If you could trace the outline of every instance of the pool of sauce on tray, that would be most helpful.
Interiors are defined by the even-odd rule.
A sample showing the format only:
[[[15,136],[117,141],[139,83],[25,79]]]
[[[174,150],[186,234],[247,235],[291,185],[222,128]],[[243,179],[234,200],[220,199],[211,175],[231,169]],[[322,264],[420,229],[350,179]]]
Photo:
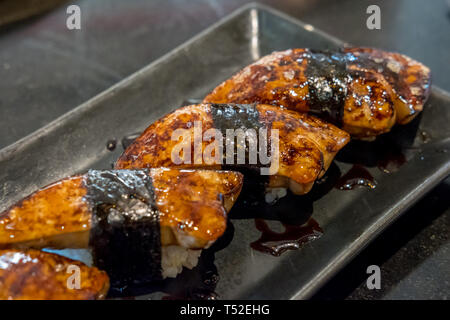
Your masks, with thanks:
[[[320,237],[323,233],[323,232],[319,225],[314,219],[310,218],[305,224],[299,225],[293,225],[282,223],[285,229],[283,232],[276,232],[271,229],[270,228],[266,220],[258,218],[255,221],[255,225],[258,230],[261,231],[261,235],[258,240],[250,244],[251,248],[264,253],[268,253],[274,256],[279,256],[288,250],[293,250],[300,249],[303,245]]]
[[[319,225],[311,216],[313,212],[313,202],[321,197],[332,189],[340,175],[340,170],[336,164],[332,164],[324,177],[322,177],[309,193],[301,196],[295,195],[288,191],[286,196],[279,199],[274,203],[270,204],[266,203],[265,198],[265,188],[264,183],[258,173],[250,172],[244,172],[245,179],[243,188],[241,194],[229,215],[232,220],[250,219],[254,219],[254,224],[259,234],[249,245],[254,250],[275,256],[279,256],[288,250],[297,250],[302,248],[305,244],[318,238],[324,233]],[[270,224],[273,221],[278,221],[284,229],[280,231],[273,228]]]
[[[404,145],[398,141],[400,139],[413,141],[417,133],[413,129],[407,138],[398,135],[401,133],[395,127],[392,132],[386,134],[378,137],[374,142],[367,142],[355,140],[351,141],[336,157],[339,161],[352,164],[352,167],[337,180],[335,187],[341,190],[352,190],[359,186],[374,190],[377,186],[377,182],[367,168],[377,168],[385,174],[390,174],[399,170],[407,161],[404,151],[407,150],[414,152],[414,148],[409,145]]]
[[[399,152],[400,153],[396,153],[390,154],[384,158],[380,159],[377,164],[377,166],[382,172],[387,173],[391,173],[397,171],[401,166],[407,162],[405,155],[403,153]]]
[[[375,180],[368,170],[361,165],[355,163],[352,168],[339,179],[336,184],[336,188],[343,190],[353,190],[355,187],[360,186],[366,187],[370,189],[375,189],[377,184]]]

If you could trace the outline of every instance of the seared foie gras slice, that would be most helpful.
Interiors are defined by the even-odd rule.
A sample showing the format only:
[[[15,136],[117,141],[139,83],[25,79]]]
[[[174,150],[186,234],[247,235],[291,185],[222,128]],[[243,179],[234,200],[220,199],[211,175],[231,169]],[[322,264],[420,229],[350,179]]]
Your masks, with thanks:
[[[186,248],[199,249],[208,247],[223,234],[226,228],[226,215],[231,209],[240,194],[243,183],[243,175],[235,171],[197,170],[151,169],[157,207],[160,213],[160,222],[162,233],[161,237],[162,245],[179,245]],[[169,239],[168,235],[171,232],[175,238]],[[168,229],[165,233],[164,227]]]
[[[92,207],[85,197],[88,190],[85,185],[85,176],[80,175],[66,178],[40,189],[0,214],[0,248],[42,248],[46,247],[57,248],[87,248],[89,243],[89,230],[91,226]]]
[[[0,214],[0,248],[45,248],[87,248],[89,244],[89,237],[93,222],[92,217],[99,207],[108,207],[125,210],[127,205],[143,206],[142,202],[153,202],[159,213],[159,223],[162,230],[171,233],[162,235],[162,245],[178,244],[191,248],[202,248],[213,242],[224,232],[226,224],[226,214],[232,207],[240,192],[244,180],[241,173],[230,171],[200,170],[188,170],[161,168],[154,168],[150,170],[108,170],[100,171],[92,170],[86,174],[66,178],[40,189]],[[141,185],[147,175],[150,179],[153,195],[146,194],[147,200],[135,196],[140,192],[144,192],[145,188]],[[177,240],[187,236],[192,237],[192,241],[185,243]]]
[[[0,250],[0,300],[82,300],[103,299],[106,297],[109,287],[109,279],[106,273],[94,267],[89,267],[82,263],[54,254],[31,249],[23,251],[11,249],[6,250]],[[73,276],[77,274],[78,280]]]
[[[116,163],[116,169],[132,169],[164,166],[169,167],[201,167],[220,168],[223,164],[230,165],[234,168],[245,167],[263,167],[260,163],[250,163],[250,141],[235,140],[236,148],[230,151],[237,153],[241,150],[245,150],[247,159],[244,163],[237,163],[235,154],[231,155],[232,164],[227,161],[230,152],[226,145],[226,141],[234,141],[236,131],[227,134],[228,130],[240,129],[255,132],[253,147],[257,142],[263,153],[271,155],[276,164],[270,163],[271,168],[276,168],[269,176],[268,188],[289,188],[296,194],[304,194],[310,190],[315,180],[327,170],[335,155],[349,140],[349,135],[335,126],[314,117],[268,105],[237,105],[202,104],[183,107],[165,116],[148,127],[125,151]],[[178,154],[179,139],[172,138],[180,129],[184,129],[182,141],[188,141],[186,156],[181,163],[174,160],[173,153]],[[217,144],[223,147],[222,157],[215,158],[215,151],[209,153],[210,147]],[[267,144],[262,143],[260,129],[266,130]],[[215,129],[220,135],[207,138],[211,129]],[[278,129],[278,143],[272,140],[272,133]],[[217,136],[223,137],[222,141],[216,141]],[[200,153],[195,151],[195,144]],[[279,148],[272,148],[277,144]]]
[[[395,94],[394,106],[397,113],[397,123],[401,124],[405,124],[409,122],[413,119],[423,110],[423,106],[429,96],[431,87],[431,73],[430,69],[421,63],[405,55],[371,48],[345,48],[342,52],[350,53],[356,58],[353,64],[363,69],[370,70],[380,73],[391,86]]]
[[[227,213],[238,196],[244,179],[240,173],[228,171],[184,170],[156,168],[147,170],[91,170],[86,174],[64,179],[37,191],[0,215],[0,247],[5,248],[43,247],[66,248],[92,248],[95,265],[108,272],[114,287],[137,282],[146,282],[166,275],[161,271],[161,262],[168,263],[163,254],[174,251],[161,250],[166,247],[173,246],[196,250],[208,247],[224,233],[226,227]],[[178,259],[181,264],[186,261]]]
[[[248,66],[221,84],[205,97],[204,102],[215,103],[263,103],[281,106],[301,112],[308,112],[337,124],[356,138],[372,138],[382,133],[388,132],[395,123],[405,124],[412,120],[421,110],[429,95],[431,76],[430,70],[422,64],[403,55],[369,48],[350,48],[335,52],[323,52],[306,49],[291,49],[286,51],[273,53]]]

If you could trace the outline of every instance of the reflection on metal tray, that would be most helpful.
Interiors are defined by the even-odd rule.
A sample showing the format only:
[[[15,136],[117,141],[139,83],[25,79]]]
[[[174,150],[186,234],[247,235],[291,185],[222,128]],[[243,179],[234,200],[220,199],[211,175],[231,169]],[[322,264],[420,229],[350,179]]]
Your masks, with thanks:
[[[199,266],[193,270],[185,270],[178,278],[128,292],[137,298],[218,297],[222,299],[275,299],[306,298],[310,296],[389,224],[450,172],[450,95],[434,87],[431,96],[422,115],[407,126],[399,126],[375,142],[352,142],[339,155],[323,182],[317,185],[306,197],[286,198],[276,207],[259,207],[240,202],[231,212],[231,220],[225,236],[212,247],[203,253]],[[181,105],[186,99],[202,97],[219,83],[247,64],[272,51],[296,47],[330,49],[345,45],[340,41],[283,14],[259,5],[250,5],[239,10],[153,63],[35,133],[0,151],[1,210],[40,187],[58,179],[91,168],[109,168],[122,151],[120,141],[129,134],[142,130],[154,120]],[[260,237],[253,218],[277,219],[282,215],[300,219],[312,214],[324,232],[319,239],[307,244],[300,250],[290,250],[278,257],[253,250],[249,245]],[[363,169],[378,183],[375,189],[360,187],[345,191],[333,187],[340,175],[346,173],[355,164],[359,164],[354,171]],[[76,258],[89,259],[87,253],[70,250],[66,254]],[[117,140],[117,148],[112,148],[112,140]],[[271,227],[278,227],[276,221],[271,221]]]

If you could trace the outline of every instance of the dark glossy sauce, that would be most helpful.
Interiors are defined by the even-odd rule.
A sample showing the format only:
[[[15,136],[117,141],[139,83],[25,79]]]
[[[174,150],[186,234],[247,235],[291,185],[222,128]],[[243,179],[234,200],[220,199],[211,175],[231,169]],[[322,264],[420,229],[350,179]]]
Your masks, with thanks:
[[[116,140],[112,139],[107,141],[106,146],[107,150],[112,151],[114,151],[116,147],[117,143]]]
[[[397,153],[395,154],[393,153],[379,160],[377,164],[378,168],[385,173],[391,173],[396,171],[407,161],[406,158],[403,153]]]
[[[287,250],[294,250],[301,249],[302,245],[321,236],[323,232],[317,222],[310,218],[313,213],[313,204],[315,200],[319,199],[333,188],[340,175],[340,171],[337,165],[332,164],[325,175],[313,188],[308,194],[300,196],[295,195],[288,191],[287,195],[278,200],[272,204],[266,203],[264,195],[265,190],[264,183],[258,183],[258,177],[262,177],[250,171],[244,173],[245,179],[241,194],[238,199],[229,215],[231,219],[254,219],[256,228],[261,233],[261,237],[249,245],[252,249],[273,255],[278,256]],[[266,221],[280,221],[285,229],[281,232],[273,231]]]
[[[338,180],[335,187],[341,190],[353,190],[355,187],[360,186],[366,187],[370,189],[376,188],[377,183],[374,179],[372,175],[368,171],[368,170],[361,165],[357,164],[354,164],[351,169]]]
[[[250,244],[251,248],[264,253],[268,253],[274,256],[279,256],[286,251],[300,249],[305,244],[318,238],[324,233],[316,221],[311,218],[303,225],[291,225],[283,223],[285,230],[284,232],[276,232],[270,229],[270,228],[266,221],[262,219],[255,219],[255,226],[262,233],[260,238],[256,241]]]
[[[396,128],[391,132],[378,137],[375,141],[371,142],[358,141],[356,140],[350,142],[336,157],[339,161],[351,164],[354,166],[336,182],[335,187],[344,190],[351,190],[358,186],[364,186],[370,189],[374,189],[377,183],[366,168],[371,168],[376,167],[384,173],[389,174],[397,171],[407,162],[407,158],[404,152],[405,150],[414,151],[410,146],[400,143],[400,140],[413,142],[417,132],[411,127],[406,126],[400,130]]]
[[[422,130],[421,132],[420,130],[420,135],[421,139],[424,144],[429,142],[431,139],[431,137],[428,132]]]

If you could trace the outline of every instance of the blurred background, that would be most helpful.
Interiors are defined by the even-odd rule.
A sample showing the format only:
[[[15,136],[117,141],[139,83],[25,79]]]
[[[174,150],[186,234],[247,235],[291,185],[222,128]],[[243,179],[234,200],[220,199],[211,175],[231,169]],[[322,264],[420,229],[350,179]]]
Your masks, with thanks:
[[[5,147],[48,123],[158,58],[249,1],[241,0],[95,0],[66,1],[56,0],[0,0],[0,148]],[[313,299],[448,299],[450,295],[450,244],[449,240],[450,222],[450,183],[447,179],[396,222],[319,292]],[[450,4],[447,0],[424,1],[416,0],[370,1],[352,0],[266,0],[261,2],[293,16],[349,43],[359,46],[371,46],[403,53],[428,65],[432,70],[434,84],[450,92]],[[382,290],[369,291],[365,286],[366,267],[372,264],[380,265],[382,272]],[[370,30],[366,28],[367,6],[377,4],[381,9],[381,30]],[[81,30],[68,30],[66,26],[67,6],[77,4],[81,10]]]

